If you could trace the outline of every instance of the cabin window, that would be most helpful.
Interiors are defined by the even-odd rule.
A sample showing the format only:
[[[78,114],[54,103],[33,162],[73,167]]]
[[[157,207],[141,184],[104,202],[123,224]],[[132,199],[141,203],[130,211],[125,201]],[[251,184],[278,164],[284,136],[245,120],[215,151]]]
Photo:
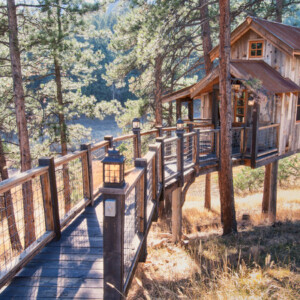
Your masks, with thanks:
[[[260,40],[258,41],[250,41],[249,44],[249,58],[260,58],[264,55],[263,54],[264,41]]]
[[[245,118],[247,106],[247,94],[246,90],[245,90],[235,93],[234,110],[234,122],[237,123],[245,123]]]
[[[299,122],[300,122],[300,95],[298,95],[297,109],[296,112],[296,121]]]

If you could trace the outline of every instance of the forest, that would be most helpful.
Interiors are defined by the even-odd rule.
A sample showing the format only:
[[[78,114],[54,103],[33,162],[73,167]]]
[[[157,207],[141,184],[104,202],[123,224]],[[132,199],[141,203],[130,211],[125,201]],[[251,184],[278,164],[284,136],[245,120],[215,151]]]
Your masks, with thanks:
[[[0,150],[1,156],[0,171],[2,180],[7,179],[6,168],[27,170],[36,163],[39,156],[64,155],[79,146],[81,139],[89,139],[89,131],[75,121],[82,116],[101,119],[108,115],[115,115],[119,127],[126,131],[134,117],[143,117],[145,128],[152,128],[160,114],[164,124],[173,125],[175,121],[169,117],[173,108],[169,105],[163,105],[162,110],[157,107],[162,95],[176,90],[198,81],[205,73],[205,55],[218,41],[218,2],[188,1],[118,1],[114,2],[46,0],[42,1],[17,1],[15,5],[16,18],[10,23],[11,16],[4,0],[1,4],[1,90]],[[299,1],[231,1],[231,28],[235,27],[248,15],[257,16],[265,19],[282,21],[287,24],[299,25]],[[15,102],[13,86],[18,79],[20,103]],[[15,55],[20,58],[17,65],[12,64],[12,59]],[[12,48],[12,38],[17,42],[17,48]],[[20,163],[22,155],[26,158],[24,164]],[[13,37],[10,29],[14,27],[15,31]]]
[[[283,192],[287,187],[299,192],[300,160],[294,136],[298,136],[300,112],[299,91],[295,90],[275,93],[267,105],[261,104],[258,96],[253,100],[253,89],[261,96],[262,82],[233,78],[230,72],[231,52],[230,33],[241,25],[252,22],[251,18],[289,25],[300,29],[300,0],[233,0],[229,1],[197,0],[0,0],[0,189],[0,219],[3,241],[0,245],[0,265],[11,261],[50,231],[60,239],[61,229],[87,205],[77,208],[81,201],[89,201],[92,207],[95,195],[105,188],[106,171],[103,158],[109,156],[110,147],[115,145],[126,158],[121,175],[132,177],[143,169],[143,174],[135,180],[135,210],[142,210],[137,203],[142,192],[145,201],[149,189],[154,207],[148,225],[146,216],[139,216],[141,225],[144,236],[139,249],[144,268],[139,266],[129,296],[133,299],[142,294],[145,299],[157,298],[176,299],[186,291],[189,298],[196,299],[203,293],[212,299],[216,299],[215,288],[227,299],[222,280],[231,287],[233,300],[241,296],[239,289],[246,290],[244,297],[261,295],[280,297],[284,292],[292,300],[294,291],[299,291],[299,282],[291,275],[299,273],[299,254],[295,253],[299,243],[294,241],[300,225],[288,222],[299,220],[299,209],[290,214],[286,207],[298,207],[299,197],[291,196],[285,204]],[[154,273],[165,269],[151,265],[151,259],[159,261],[159,256],[169,264],[169,254],[191,268],[182,272],[189,273],[189,280],[182,283],[159,279]],[[216,69],[219,73],[218,82],[215,78],[203,98],[183,98],[178,101],[163,101],[164,97],[194,86],[202,79],[214,74]],[[205,109],[204,97],[211,97],[211,123],[196,131],[193,126],[194,108],[200,116]],[[111,136],[116,132],[124,134],[118,138],[106,136],[104,141],[93,140],[89,120],[99,124],[96,130],[111,126]],[[169,174],[177,183],[166,192],[164,163],[171,157],[177,169]],[[257,272],[260,281],[267,278],[276,288],[266,291],[268,283],[264,282],[260,287],[244,287]],[[204,211],[199,212],[193,202],[203,197],[191,184],[195,182],[204,186]],[[272,227],[280,238],[286,229],[290,235],[276,248],[271,245]],[[150,264],[147,260],[147,234],[156,215],[161,218],[151,233]],[[260,116],[273,105],[277,107],[272,120],[259,122]],[[275,263],[277,270],[289,270],[288,283],[270,271]],[[247,51],[256,59],[260,57],[262,43],[256,40],[253,49]],[[200,162],[211,155],[217,160],[216,165]],[[251,125],[244,123],[246,107],[251,113]],[[187,116],[187,133],[180,132],[180,125]],[[277,182],[279,183],[279,211],[276,216]],[[45,219],[52,213],[54,221],[40,220],[42,214]],[[259,221],[254,206],[261,205]],[[129,286],[136,270],[134,266],[130,272]],[[280,75],[280,79],[289,85],[291,80]],[[213,60],[211,54],[218,49],[217,59]],[[185,162],[193,163],[191,169],[185,168]],[[289,123],[291,129],[285,128],[282,119]],[[116,293],[110,286],[104,293]],[[144,157],[152,157],[148,164],[143,161]],[[261,248],[264,237],[269,244]],[[261,221],[265,227],[254,228]],[[172,128],[163,136],[165,127]],[[38,174],[20,181],[29,174]],[[124,210],[129,208],[124,198]],[[150,141],[157,144],[149,148]],[[194,259],[198,268],[192,267]],[[217,82],[219,95],[215,93]],[[139,124],[135,129],[133,120]],[[262,198],[257,201],[254,194]],[[283,220],[288,220],[281,228]]]

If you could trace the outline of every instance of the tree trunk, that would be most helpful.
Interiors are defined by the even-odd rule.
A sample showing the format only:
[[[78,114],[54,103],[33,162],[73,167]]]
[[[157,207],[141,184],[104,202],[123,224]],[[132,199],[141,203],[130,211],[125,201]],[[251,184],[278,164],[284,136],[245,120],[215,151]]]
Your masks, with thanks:
[[[58,115],[59,121],[61,149],[61,154],[62,156],[67,155],[68,151],[67,146],[67,134],[66,129],[67,129],[63,112],[62,112],[64,104],[63,101],[62,91],[61,76],[60,66],[57,58],[55,57],[54,56],[55,74],[55,79],[57,91],[57,101],[59,105],[60,109]],[[64,191],[65,213],[66,213],[70,210],[71,206],[70,192],[69,173],[68,165],[64,163],[63,168],[63,175]]]
[[[11,64],[13,82],[14,100],[15,98],[16,118],[20,151],[21,163],[21,172],[28,171],[31,167],[31,160],[29,140],[25,110],[25,99],[22,81],[22,76],[20,54],[18,38],[16,7],[14,0],[7,0],[9,35],[9,44]],[[22,185],[24,218],[25,234],[25,248],[27,248],[31,243],[35,241],[35,224],[34,217],[33,194],[31,181],[30,181]]]
[[[156,126],[162,126],[162,78],[162,67],[163,59],[161,55],[158,55],[155,60],[155,75],[154,73],[155,79],[155,88],[154,92],[155,108],[155,114]]]
[[[202,22],[202,36],[203,52],[205,67],[206,75],[208,75],[211,71],[213,66],[210,57],[209,52],[210,52],[212,48],[211,33],[209,21],[208,2],[208,0],[203,0],[202,3],[202,7],[200,11],[200,14]],[[211,174],[206,174],[205,187],[205,203],[204,207],[208,209],[211,209]]]
[[[263,216],[267,216],[269,211],[270,192],[271,188],[271,176],[272,164],[269,164],[265,166],[265,171],[264,184],[264,188],[262,206],[262,212]]]
[[[14,207],[12,199],[11,191],[10,190],[6,192],[5,191],[3,199],[1,196],[1,199],[5,200],[1,204],[5,211],[8,227],[10,240],[13,251],[14,250],[21,252],[22,248],[16,224],[14,211]],[[2,141],[0,138],[0,170],[1,180],[5,180],[9,178],[7,167],[6,159],[4,153],[3,144],[2,146]]]
[[[283,0],[276,0],[276,21],[282,23],[282,18],[283,4]]]
[[[220,193],[221,207],[223,222],[223,235],[238,231],[237,230],[237,226],[235,213],[234,198],[233,185],[232,162],[231,157],[232,153],[232,149],[231,145],[232,141],[232,134],[231,130],[232,126],[231,88],[230,71],[230,4],[229,0],[219,0],[220,12],[220,62],[219,66],[220,70],[220,88],[221,110],[220,114],[221,126],[221,147],[222,151],[220,151]]]

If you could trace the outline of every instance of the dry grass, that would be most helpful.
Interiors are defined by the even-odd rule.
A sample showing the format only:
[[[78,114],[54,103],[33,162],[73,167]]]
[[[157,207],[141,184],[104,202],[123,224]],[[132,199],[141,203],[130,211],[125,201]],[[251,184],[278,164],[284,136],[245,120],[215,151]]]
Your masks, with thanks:
[[[279,222],[273,227],[261,216],[261,207],[262,193],[235,197],[239,234],[223,237],[220,221],[219,193],[217,186],[217,177],[213,174],[212,179],[212,211],[204,210],[204,176],[198,178],[189,190],[183,210],[183,219],[184,241],[179,245],[173,245],[170,241],[169,227],[163,220],[154,225],[149,235],[148,254],[147,262],[139,266],[127,299],[300,299],[300,188],[287,190],[279,189],[278,194],[277,218]],[[242,221],[243,214],[250,214],[250,220]]]

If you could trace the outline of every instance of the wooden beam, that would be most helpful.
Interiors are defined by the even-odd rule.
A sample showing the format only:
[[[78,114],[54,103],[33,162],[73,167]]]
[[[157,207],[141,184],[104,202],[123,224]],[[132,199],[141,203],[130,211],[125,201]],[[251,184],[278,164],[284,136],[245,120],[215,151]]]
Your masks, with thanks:
[[[258,136],[259,118],[259,110],[260,108],[259,103],[255,102],[254,104],[252,116],[252,121],[253,119],[252,126],[252,138],[251,157],[251,167],[254,168],[255,168],[257,156],[258,148]]]
[[[277,202],[277,184],[278,166],[278,160],[277,160],[272,163],[271,178],[271,190],[270,194],[269,211],[269,221],[273,223],[276,221]]]
[[[180,100],[176,100],[176,121],[180,118],[181,120],[182,116],[181,109],[182,105],[182,102]]]
[[[181,240],[182,230],[182,217],[181,198],[182,189],[183,188],[179,187],[172,192],[172,242],[176,243],[180,241]]]

